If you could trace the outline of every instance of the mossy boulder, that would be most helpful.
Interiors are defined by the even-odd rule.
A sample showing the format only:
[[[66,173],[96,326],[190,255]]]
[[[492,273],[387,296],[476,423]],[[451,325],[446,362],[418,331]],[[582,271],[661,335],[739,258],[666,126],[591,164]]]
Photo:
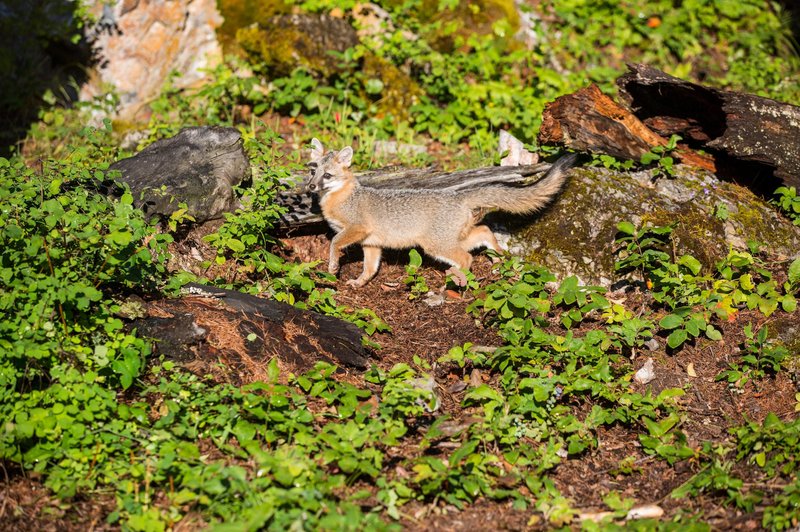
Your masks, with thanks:
[[[703,263],[707,272],[713,271],[714,263],[724,257],[731,248],[746,250],[748,241],[759,241],[763,250],[776,257],[792,257],[800,253],[800,229],[781,216],[774,208],[745,188],[729,182],[720,181],[713,175],[680,166],[676,178],[653,177],[650,172],[623,173],[599,168],[577,168],[562,193],[533,224],[521,225],[519,218],[507,219],[507,223],[515,225],[509,244],[512,251],[543,264],[563,276],[575,274],[585,283],[611,285],[619,276],[614,272],[616,223],[629,220],[637,225],[650,224],[658,226],[678,222],[673,238],[676,252],[692,254]]]
[[[304,68],[328,84],[337,77],[360,81],[351,87],[363,101],[375,104],[369,113],[377,118],[389,116],[398,121],[408,120],[408,109],[419,101],[424,92],[409,75],[391,63],[364,49],[359,51],[359,60],[347,63],[337,56],[360,43],[355,29],[344,19],[323,14],[293,14],[274,17],[265,22],[242,28],[237,32],[237,42],[251,57],[251,62],[271,77],[289,76],[298,67]]]
[[[367,54],[363,59],[363,72],[366,77],[380,80],[381,85],[380,98],[377,102],[375,115],[378,119],[390,114],[397,122],[410,119],[409,111],[410,107],[418,103],[425,93],[418,84],[407,74],[389,62],[372,54]]]
[[[346,20],[323,14],[293,14],[274,17],[264,22],[237,30],[237,41],[247,53],[256,55],[259,62],[275,76],[287,76],[297,67],[303,67],[312,72],[328,77],[341,70],[341,61],[333,52],[342,53],[359,43],[355,29]]]
[[[435,24],[434,29],[424,36],[437,51],[448,53],[454,50],[459,39],[465,39],[471,35],[489,35],[494,33],[499,37],[509,37],[509,43],[520,26],[519,14],[513,0],[476,0],[453,2],[452,7],[441,9],[439,0],[422,0],[416,11],[416,18],[421,21],[431,22]],[[391,0],[386,4],[393,5],[402,4],[404,0]]]
[[[291,5],[283,0],[217,0],[218,8],[225,21],[218,30],[218,35],[227,52],[235,46],[237,30],[256,24],[265,23],[277,16],[291,13]]]

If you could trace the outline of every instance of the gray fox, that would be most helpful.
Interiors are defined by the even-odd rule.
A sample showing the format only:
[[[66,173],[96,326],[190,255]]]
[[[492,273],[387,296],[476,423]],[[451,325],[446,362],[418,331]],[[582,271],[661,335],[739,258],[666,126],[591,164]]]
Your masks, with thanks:
[[[321,142],[314,138],[309,165],[311,175],[305,187],[317,195],[324,218],[337,233],[330,244],[329,273],[338,273],[340,251],[351,244],[360,243],[364,254],[363,271],[357,279],[346,281],[349,286],[362,287],[378,272],[382,248],[401,249],[419,246],[428,254],[455,268],[469,270],[473,259],[470,251],[481,246],[499,252],[500,247],[494,235],[486,225],[478,225],[487,210],[496,209],[512,213],[530,213],[542,208],[561,188],[566,179],[569,168],[574,165],[577,156],[573,154],[563,157],[553,164],[545,176],[533,185],[516,189],[503,186],[492,186],[456,191],[397,189],[377,189],[361,186],[350,170],[353,152],[351,147],[325,153]]]

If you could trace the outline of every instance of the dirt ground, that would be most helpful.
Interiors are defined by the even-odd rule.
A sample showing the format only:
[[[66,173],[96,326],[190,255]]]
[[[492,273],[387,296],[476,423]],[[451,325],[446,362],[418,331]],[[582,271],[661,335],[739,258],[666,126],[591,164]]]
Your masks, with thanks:
[[[400,362],[411,362],[415,354],[432,364],[442,400],[442,410],[457,421],[467,419],[472,412],[460,406],[464,391],[453,385],[463,377],[435,367],[435,361],[452,347],[469,342],[483,347],[501,344],[495,332],[465,312],[470,297],[443,290],[443,303],[432,307],[420,299],[410,300],[403,281],[408,252],[388,253],[375,280],[359,290],[345,285],[345,280],[357,277],[361,268],[360,251],[354,247],[344,258],[336,287],[338,303],[372,309],[393,328],[391,333],[377,334],[372,339],[382,346],[372,354],[372,362],[385,370]],[[697,473],[698,465],[690,460],[671,465],[643,453],[635,430],[616,426],[598,430],[598,447],[575,458],[566,459],[550,473],[561,493],[572,500],[574,507],[587,516],[607,510],[600,497],[612,489],[643,504],[658,504],[670,518],[680,511],[700,512],[703,520],[720,530],[760,529],[761,517],[760,509],[746,515],[721,505],[725,497],[703,497],[675,500],[668,494]],[[791,371],[780,372],[775,379],[766,380],[758,390],[747,386],[742,393],[714,380],[743,339],[742,326],[749,321],[762,325],[776,319],[742,311],[734,322],[721,324],[724,341],[692,344],[674,354],[666,354],[662,337],[660,348],[647,354],[655,360],[655,380],[648,385],[655,393],[670,386],[687,388],[683,404],[685,422],[680,426],[692,446],[704,441],[722,442],[727,438],[727,428],[748,421],[761,421],[769,411],[784,419],[793,416],[796,390]],[[115,508],[113,493],[78,499],[68,504],[58,502],[34,474],[6,470],[0,493],[0,530],[106,530],[105,517]],[[462,511],[447,506],[412,503],[403,507],[403,527],[410,530],[482,530],[490,527],[503,530],[543,529],[547,527],[533,511],[514,511],[509,503],[481,500]],[[325,256],[328,242],[324,235],[291,238],[284,241],[288,256],[314,261]],[[436,290],[445,285],[444,268],[426,260],[421,271],[431,289]],[[472,269],[480,281],[493,277],[488,257],[478,256]],[[763,483],[753,470],[736,472],[764,490],[781,488]],[[613,474],[622,459],[633,456],[633,474]],[[800,327],[800,314],[781,317],[792,327]],[[418,452],[412,440],[397,452],[412,455]],[[359,383],[359,372],[349,371],[342,377]],[[491,381],[492,375],[479,373],[470,378]],[[646,357],[642,355],[633,362],[638,368]]]
[[[752,321],[755,329],[772,321],[755,312],[742,311],[734,322],[721,324],[724,341],[688,345],[675,354],[666,354],[662,337],[659,350],[646,354],[654,357],[656,379],[647,385],[655,394],[666,388],[685,387],[688,391],[682,404],[685,420],[680,428],[693,446],[705,441],[720,442],[726,440],[728,428],[749,421],[761,422],[770,411],[784,419],[794,416],[796,386],[791,371],[779,373],[774,379],[767,379],[759,391],[747,386],[742,392],[714,379],[717,374],[728,367],[728,361],[743,340],[743,325]],[[561,493],[573,500],[573,507],[588,516],[607,510],[601,496],[613,489],[641,504],[658,504],[670,516],[681,510],[702,513],[704,521],[721,530],[761,529],[761,512],[745,514],[721,505],[723,498],[671,499],[670,492],[694,476],[699,467],[691,461],[679,462],[674,467],[641,452],[637,432],[621,427],[599,429],[597,448],[575,458],[564,460],[551,475]],[[403,283],[406,254],[390,256],[374,281],[360,290],[344,286],[343,280],[358,276],[361,266],[357,251],[349,251],[350,263],[345,262],[340,274],[339,301],[352,305],[373,308],[392,328],[392,333],[375,338],[382,346],[377,364],[387,368],[396,362],[409,361],[416,354],[432,363],[454,346],[467,342],[487,346],[500,345],[494,330],[485,328],[465,311],[470,299],[446,296],[444,305],[431,307],[419,300],[409,300]],[[411,504],[406,510],[405,527],[417,530],[480,530],[489,527],[504,530],[547,529],[532,511],[522,512],[513,510],[509,503],[482,501],[464,510]],[[461,394],[443,393],[443,411],[458,420],[469,416],[470,412],[460,408]],[[444,268],[427,262],[423,273],[431,289],[445,284]],[[491,265],[487,257],[477,257],[473,270],[479,280],[491,277]],[[635,456],[634,474],[611,474],[623,458]],[[460,376],[440,374],[436,376],[441,390],[446,391]],[[796,313],[783,318],[782,326],[800,326],[800,317]],[[752,471],[737,471],[742,477],[760,483]],[[641,356],[633,364],[638,368],[647,357]],[[771,486],[764,484],[759,488],[769,490]]]

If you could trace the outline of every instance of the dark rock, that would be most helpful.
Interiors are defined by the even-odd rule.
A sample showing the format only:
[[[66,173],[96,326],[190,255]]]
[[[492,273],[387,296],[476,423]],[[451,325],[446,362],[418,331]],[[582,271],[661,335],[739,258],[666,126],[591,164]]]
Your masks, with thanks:
[[[250,178],[249,161],[243,149],[241,136],[236,129],[219,127],[193,127],[184,129],[172,138],[156,141],[133,157],[115,162],[109,168],[121,172],[120,180],[130,185],[136,206],[141,208],[150,216],[156,215],[169,216],[178,209],[180,203],[186,203],[189,214],[199,223],[221,217],[223,213],[235,210],[239,206],[232,187]]]

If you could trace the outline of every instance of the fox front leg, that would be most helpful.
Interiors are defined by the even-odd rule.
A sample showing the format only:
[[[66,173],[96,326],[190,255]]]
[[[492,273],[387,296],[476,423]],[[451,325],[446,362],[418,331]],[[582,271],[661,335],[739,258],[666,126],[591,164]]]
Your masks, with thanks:
[[[334,243],[331,242],[329,257],[328,272],[335,275],[338,273],[340,265],[339,264],[338,252]]]
[[[332,274],[336,274],[339,269],[339,255],[341,250],[354,243],[362,241],[366,236],[366,231],[357,227],[353,227],[344,229],[333,237],[330,247],[328,271]]]

